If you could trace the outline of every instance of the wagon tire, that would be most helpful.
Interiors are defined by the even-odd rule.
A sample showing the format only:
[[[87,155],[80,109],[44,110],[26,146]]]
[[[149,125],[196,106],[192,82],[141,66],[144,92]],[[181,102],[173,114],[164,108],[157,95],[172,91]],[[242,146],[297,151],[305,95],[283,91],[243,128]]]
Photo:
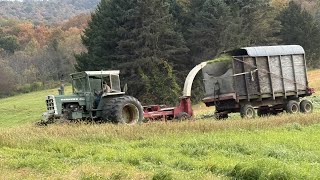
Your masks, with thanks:
[[[302,100],[300,103],[300,111],[303,113],[308,113],[306,114],[311,113],[313,112],[313,105],[311,101],[307,100]]]
[[[300,112],[300,107],[298,102],[294,100],[290,100],[286,105],[286,112],[291,114],[295,114]]]
[[[242,106],[241,105],[240,114],[242,118],[252,119],[255,118],[256,114],[256,112],[253,106],[247,104]]]
[[[135,98],[131,96],[122,96],[118,97],[115,97],[107,99],[104,105],[102,114],[105,121],[110,121],[116,123],[131,125],[139,123],[141,123],[143,119],[143,109],[141,103]]]
[[[257,111],[257,115],[260,117],[270,116],[272,112],[271,111],[269,107],[259,107]]]
[[[228,119],[229,116],[228,113],[223,113],[215,112],[214,114],[214,118],[217,120],[224,120]]]

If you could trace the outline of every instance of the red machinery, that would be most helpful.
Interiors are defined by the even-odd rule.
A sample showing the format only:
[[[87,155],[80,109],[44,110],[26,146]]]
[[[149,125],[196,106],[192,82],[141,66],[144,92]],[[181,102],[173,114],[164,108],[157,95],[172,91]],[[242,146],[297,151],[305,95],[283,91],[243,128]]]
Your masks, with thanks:
[[[191,96],[191,91],[193,82],[197,74],[201,69],[207,65],[207,61],[202,63],[194,67],[189,73],[185,81],[183,91],[183,95],[180,99],[180,103],[179,106],[175,107],[169,107],[169,108],[159,105],[155,105],[147,106],[143,107],[144,111],[144,118],[153,120],[156,119],[163,119],[167,120],[176,119],[189,119],[194,116],[193,112],[190,98]]]
[[[190,97],[181,97],[179,106],[175,107],[168,107],[161,105],[155,105],[145,106],[143,107],[144,113],[144,118],[147,119],[153,120],[162,119],[166,120],[179,119],[177,120],[185,119],[189,119],[193,116],[193,112],[191,102]]]
[[[191,91],[193,82],[198,72],[207,65],[208,62],[203,62],[193,68],[189,73],[185,81],[183,90],[183,94],[181,98],[180,97],[180,102],[179,106],[175,107],[169,107],[169,108],[162,106],[158,105],[154,105],[148,106],[143,107],[144,113],[144,118],[153,120],[154,119],[162,119],[162,118],[166,120],[177,119],[188,119],[194,116],[191,101],[190,99],[191,95]]]

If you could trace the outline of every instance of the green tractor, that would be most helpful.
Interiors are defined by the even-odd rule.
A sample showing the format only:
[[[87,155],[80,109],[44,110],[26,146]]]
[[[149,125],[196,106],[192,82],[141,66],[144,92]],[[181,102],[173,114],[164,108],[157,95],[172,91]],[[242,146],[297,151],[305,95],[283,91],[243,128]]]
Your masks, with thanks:
[[[47,111],[43,115],[43,120],[39,123],[45,125],[61,119],[70,121],[77,120],[92,120],[128,124],[134,124],[142,122],[143,118],[143,108],[140,102],[135,98],[131,96],[125,95],[126,86],[121,90],[119,75],[120,71],[116,70],[112,71],[88,71],[71,74],[73,94],[69,95],[64,95],[64,89],[62,86],[59,90],[59,96],[49,95],[46,97]]]

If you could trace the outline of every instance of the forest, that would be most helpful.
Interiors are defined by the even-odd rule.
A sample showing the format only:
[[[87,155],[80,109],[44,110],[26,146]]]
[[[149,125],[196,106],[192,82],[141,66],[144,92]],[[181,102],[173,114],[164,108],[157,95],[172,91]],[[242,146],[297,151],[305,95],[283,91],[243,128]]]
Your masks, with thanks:
[[[30,21],[36,25],[43,23],[51,25],[54,24],[59,24],[64,21],[68,20],[68,19],[83,13],[88,13],[94,10],[100,0],[32,0],[12,1],[0,0],[0,8],[1,6],[0,16],[4,17]]]
[[[251,46],[285,44],[298,44],[305,47],[309,69],[319,68],[320,18],[320,7],[317,1],[263,0],[150,0],[146,1],[130,0],[103,0],[99,2],[92,0],[73,1],[75,0],[43,1],[25,0],[27,1],[0,1],[0,98],[16,94],[54,87],[62,80],[69,81],[69,74],[74,71],[112,69],[121,69],[123,83],[128,83],[129,93],[144,103],[162,103],[171,104],[175,102],[181,94],[181,88],[188,72],[200,62],[212,59],[226,51],[245,46]],[[200,99],[202,92],[201,85],[201,77],[194,84],[194,94],[195,100]]]

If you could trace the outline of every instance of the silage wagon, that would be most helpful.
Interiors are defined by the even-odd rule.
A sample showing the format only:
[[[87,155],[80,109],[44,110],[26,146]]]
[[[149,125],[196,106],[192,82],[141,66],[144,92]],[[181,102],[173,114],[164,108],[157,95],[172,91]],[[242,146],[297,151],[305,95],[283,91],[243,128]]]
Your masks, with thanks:
[[[231,58],[222,58],[222,60],[209,61],[201,64],[202,72],[204,78],[205,94],[203,101],[207,106],[215,106],[216,110],[215,115],[218,119],[227,118],[229,113],[240,112],[241,116],[245,118],[252,118],[256,116],[256,109],[259,116],[274,114],[285,111],[289,113],[295,113],[299,112],[308,113],[312,112],[313,108],[312,103],[303,97],[312,95],[314,91],[308,84],[305,53],[304,49],[298,45],[288,45],[284,46],[270,46],[250,47],[240,48],[225,54]]]

